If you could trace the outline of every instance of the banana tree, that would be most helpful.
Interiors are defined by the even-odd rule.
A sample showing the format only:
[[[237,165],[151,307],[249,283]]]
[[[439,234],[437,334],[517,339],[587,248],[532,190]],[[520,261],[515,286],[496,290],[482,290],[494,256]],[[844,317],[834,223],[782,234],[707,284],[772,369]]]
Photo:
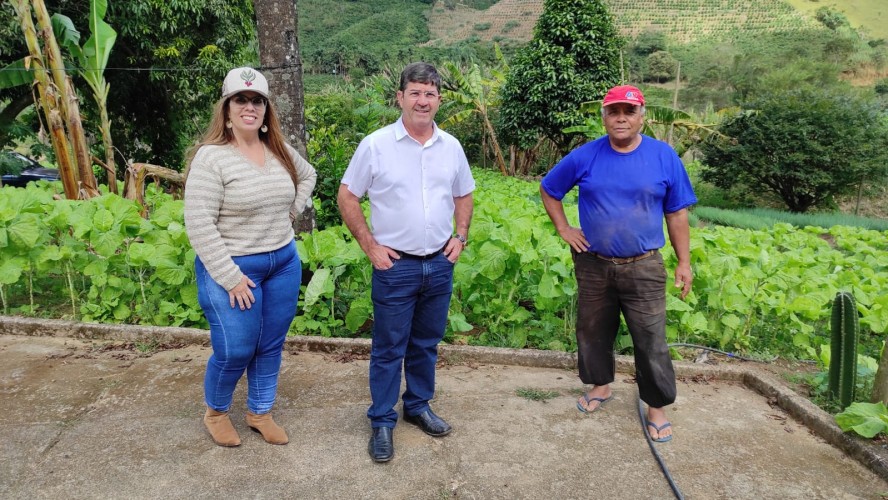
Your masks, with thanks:
[[[441,123],[442,128],[459,123],[476,114],[481,118],[484,128],[483,137],[489,138],[496,162],[503,175],[508,175],[504,158],[498,141],[496,132],[490,119],[489,109],[499,106],[499,90],[505,80],[505,70],[497,68],[490,70],[490,77],[483,76],[479,65],[475,63],[465,70],[461,70],[454,62],[445,62],[443,66],[446,83],[443,94],[448,102],[447,107],[461,107]],[[498,46],[497,53],[501,57]]]
[[[103,20],[107,9],[107,0],[91,0],[89,22],[91,35],[81,48],[80,43],[80,34],[69,17],[56,13],[52,17],[53,28],[57,38],[75,59],[79,72],[91,89],[100,113],[102,138],[105,151],[105,160],[103,167],[107,170],[109,191],[117,193],[116,173],[110,123],[107,108],[107,100],[110,87],[104,77],[104,71],[117,35],[116,31]]]
[[[48,125],[50,139],[54,149],[65,194],[68,199],[79,199],[76,173],[69,150],[70,144],[59,109],[58,88],[49,78],[44,56],[33,20],[31,6],[27,0],[11,0],[23,32],[29,52],[29,55],[22,60],[21,67],[32,71],[31,82],[35,84],[39,97],[39,102]]]
[[[715,124],[704,124],[696,122],[693,116],[683,111],[665,106],[651,105],[646,105],[644,124],[641,133],[666,141],[670,130],[676,130],[675,134],[678,138],[669,143],[680,156],[695,144],[713,134],[720,135],[715,129]],[[581,104],[581,111],[587,114],[587,118],[584,124],[563,129],[564,133],[581,133],[592,139],[598,138],[606,133],[601,118],[601,101],[589,101]]]
[[[116,32],[102,20],[107,8],[107,0],[92,0],[90,22],[91,36],[82,47],[78,46],[80,35],[67,15],[54,14],[50,19],[42,0],[10,0],[21,22],[29,50],[29,56],[11,63],[0,71],[0,89],[23,85],[35,84],[41,96],[40,100],[48,123],[67,198],[78,198],[81,194],[90,197],[98,194],[91,161],[81,121],[79,108],[70,77],[64,67],[58,45],[59,40],[76,59],[79,71],[91,88],[100,111],[103,142],[106,154],[106,163],[98,162],[108,171],[109,189],[116,193],[117,189],[107,105],[108,85],[103,75],[110,51],[116,39]],[[57,115],[61,123],[54,125],[55,119],[52,115]],[[74,160],[70,158],[69,146],[74,153]],[[32,17],[36,17],[38,25],[36,28]],[[44,43],[40,48],[41,37]]]
[[[52,29],[52,24],[44,0],[31,0],[36,20],[40,30],[38,34],[42,40],[44,51],[44,61],[45,67],[49,72],[58,94],[58,105],[67,128],[68,136],[71,143],[78,171],[80,184],[80,197],[89,198],[99,194],[95,177],[92,170],[92,163],[81,119],[78,101],[71,78],[66,72],[58,43]]]

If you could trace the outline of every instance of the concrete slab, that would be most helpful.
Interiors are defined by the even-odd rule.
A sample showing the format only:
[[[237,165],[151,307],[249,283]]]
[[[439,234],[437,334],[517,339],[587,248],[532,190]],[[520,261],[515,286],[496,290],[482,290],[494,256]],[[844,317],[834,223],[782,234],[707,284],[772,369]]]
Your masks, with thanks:
[[[616,397],[603,411],[584,416],[574,408],[580,388],[571,355],[453,347],[444,348],[434,409],[455,427],[452,435],[437,440],[402,422],[394,432],[396,455],[390,464],[373,464],[366,452],[369,427],[365,414],[368,404],[366,342],[299,338],[287,342],[275,419],[287,429],[291,440],[288,446],[270,446],[244,425],[244,387],[239,385],[232,416],[244,445],[230,449],[213,445],[202,425],[202,377],[209,350],[204,332],[179,329],[97,328],[89,340],[86,327],[62,322],[37,322],[0,317],[0,408],[0,498],[419,498],[669,498],[673,496],[642,434],[630,361],[622,358],[614,390]],[[680,489],[687,498],[885,498],[888,484],[879,473],[883,457],[873,446],[860,456],[876,465],[869,468],[825,440],[806,421],[822,419],[822,415],[798,417],[778,404],[781,399],[804,407],[771,381],[753,390],[743,370],[680,365],[679,399],[669,412],[676,432],[674,441],[656,446]],[[518,395],[519,388],[553,392],[554,397],[541,403]],[[134,343],[144,346],[161,343],[176,347],[140,354]]]

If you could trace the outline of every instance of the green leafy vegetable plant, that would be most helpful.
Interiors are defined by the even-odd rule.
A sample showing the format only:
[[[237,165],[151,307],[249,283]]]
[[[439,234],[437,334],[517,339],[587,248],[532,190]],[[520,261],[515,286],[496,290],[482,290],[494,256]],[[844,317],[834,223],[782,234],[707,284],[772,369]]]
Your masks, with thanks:
[[[836,421],[840,428],[845,432],[852,431],[866,438],[872,438],[879,434],[888,434],[888,409],[883,402],[875,403],[867,403],[857,402],[852,404],[842,412],[836,415]]]

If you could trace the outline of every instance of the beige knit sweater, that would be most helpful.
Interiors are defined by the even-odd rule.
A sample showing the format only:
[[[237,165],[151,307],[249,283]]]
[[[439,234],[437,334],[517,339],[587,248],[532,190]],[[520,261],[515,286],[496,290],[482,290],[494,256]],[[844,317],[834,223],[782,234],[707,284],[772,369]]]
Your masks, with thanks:
[[[231,257],[274,251],[289,243],[294,236],[289,213],[300,213],[308,202],[316,182],[316,170],[292,148],[288,146],[297,166],[298,190],[281,163],[266,147],[264,165],[260,167],[250,161],[233,145],[205,145],[198,150],[191,164],[185,188],[184,215],[187,235],[193,248],[212,278],[228,291],[241,282],[243,275]]]

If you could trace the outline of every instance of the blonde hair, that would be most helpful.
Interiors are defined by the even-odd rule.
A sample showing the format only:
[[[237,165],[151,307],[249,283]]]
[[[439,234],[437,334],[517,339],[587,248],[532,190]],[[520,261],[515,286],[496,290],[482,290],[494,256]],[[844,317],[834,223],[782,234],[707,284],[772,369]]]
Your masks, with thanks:
[[[235,97],[236,93],[228,97],[219,99],[214,106],[213,114],[208,127],[198,143],[188,150],[186,157],[186,181],[194,157],[199,149],[205,145],[224,145],[234,142],[234,133],[227,126],[230,98]],[[295,162],[287,146],[280,123],[271,100],[266,98],[266,110],[263,124],[269,129],[266,133],[260,132],[259,137],[277,159],[281,162],[293,181],[294,187],[298,187],[298,181]]]

